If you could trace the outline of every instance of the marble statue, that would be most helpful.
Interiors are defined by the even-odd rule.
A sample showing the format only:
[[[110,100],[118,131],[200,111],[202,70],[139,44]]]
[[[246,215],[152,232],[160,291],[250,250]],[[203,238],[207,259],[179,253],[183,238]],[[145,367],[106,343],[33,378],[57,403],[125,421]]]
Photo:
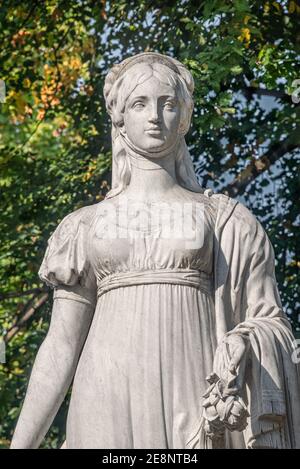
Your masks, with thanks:
[[[54,300],[49,331],[36,356],[25,399],[10,448],[39,448],[71,384],[72,390],[66,426],[66,448],[145,448],[149,449],[236,448],[300,448],[300,369],[292,359],[294,340],[289,323],[281,305],[275,278],[273,248],[265,231],[250,211],[238,201],[199,185],[185,140],[193,110],[193,78],[185,66],[175,59],[156,53],[140,53],[114,66],[106,77],[104,92],[107,109],[112,121],[112,188],[100,203],[76,210],[64,218],[51,236],[39,273],[41,279],[54,289]]]

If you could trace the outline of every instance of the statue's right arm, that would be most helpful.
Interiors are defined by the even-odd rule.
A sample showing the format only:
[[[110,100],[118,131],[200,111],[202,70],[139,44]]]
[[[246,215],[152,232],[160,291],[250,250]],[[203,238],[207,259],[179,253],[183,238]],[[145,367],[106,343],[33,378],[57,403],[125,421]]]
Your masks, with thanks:
[[[21,449],[38,448],[46,434],[65,397],[74,376],[80,354],[89,330],[94,311],[94,305],[69,298],[55,297],[49,330],[37,354],[33,367],[25,399],[13,437],[10,449]]]

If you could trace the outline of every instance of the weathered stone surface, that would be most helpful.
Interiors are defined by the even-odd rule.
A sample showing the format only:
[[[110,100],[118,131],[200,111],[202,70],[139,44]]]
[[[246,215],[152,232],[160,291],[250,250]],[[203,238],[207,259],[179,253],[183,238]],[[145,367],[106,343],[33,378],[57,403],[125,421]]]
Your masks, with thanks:
[[[278,294],[274,269],[274,252],[266,233],[255,217],[239,202],[199,186],[185,141],[193,109],[193,79],[188,70],[176,60],[156,53],[144,53],[130,58],[115,66],[107,76],[104,91],[108,111],[112,120],[113,168],[112,189],[101,203],[75,211],[63,219],[51,237],[39,273],[41,279],[54,288],[54,304],[49,332],[36,357],[23,407],[12,442],[11,448],[38,448],[59,408],[75,375],[67,424],[66,448],[262,448],[300,448],[299,368],[293,361],[294,340]]]

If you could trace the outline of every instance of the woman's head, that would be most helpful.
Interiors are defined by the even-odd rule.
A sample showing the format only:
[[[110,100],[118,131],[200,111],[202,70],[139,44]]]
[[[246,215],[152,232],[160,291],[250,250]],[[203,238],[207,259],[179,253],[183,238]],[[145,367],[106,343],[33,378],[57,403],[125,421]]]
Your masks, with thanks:
[[[127,137],[135,146],[143,150],[153,152],[166,149],[176,140],[178,135],[185,135],[189,127],[193,106],[192,95],[187,85],[182,77],[167,65],[156,62],[151,63],[141,62],[133,65],[122,75],[115,82],[107,96],[107,106],[114,125],[118,128],[122,135]]]
[[[191,190],[201,192],[185,142],[184,137],[189,128],[193,107],[192,95],[194,86],[193,79],[189,71],[178,61],[169,57],[154,53],[143,53],[125,60],[120,64],[114,66],[107,76],[104,88],[107,109],[111,117],[113,125],[112,133],[113,147],[113,189],[109,192],[110,197],[122,191],[130,181],[130,163],[126,155],[126,146],[129,146],[142,155],[153,158],[159,157],[173,149],[179,183]]]

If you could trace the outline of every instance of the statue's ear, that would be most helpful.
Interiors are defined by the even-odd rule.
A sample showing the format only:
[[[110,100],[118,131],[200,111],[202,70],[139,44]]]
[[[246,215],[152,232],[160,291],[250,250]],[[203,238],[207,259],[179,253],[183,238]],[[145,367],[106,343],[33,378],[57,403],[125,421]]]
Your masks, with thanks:
[[[122,136],[125,136],[126,134],[126,130],[124,122],[124,119],[118,126],[119,131]]]
[[[119,130],[121,135],[124,136],[126,135],[126,130],[124,125],[120,127]]]

